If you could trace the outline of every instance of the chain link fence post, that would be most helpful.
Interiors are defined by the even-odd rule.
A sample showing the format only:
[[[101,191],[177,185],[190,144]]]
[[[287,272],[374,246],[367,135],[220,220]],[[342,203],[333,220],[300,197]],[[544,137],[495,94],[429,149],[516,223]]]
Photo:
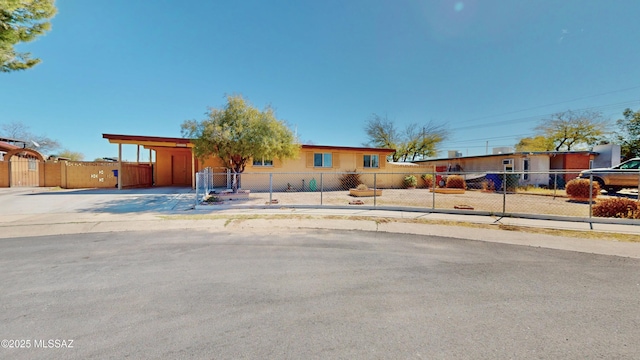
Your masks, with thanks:
[[[320,204],[322,207],[323,203],[324,187],[323,177],[323,173],[320,173]]]
[[[273,204],[273,173],[269,173],[269,203],[270,205]]]
[[[437,180],[437,175],[435,171],[435,166],[432,175],[432,209],[435,209],[436,192]]]
[[[592,216],[592,212],[593,194],[593,174],[590,174],[589,179],[589,216],[590,220]]]
[[[506,214],[506,197],[508,184],[507,183],[507,172],[505,171],[503,171],[503,179],[502,183],[503,191],[503,212],[502,216],[504,217]]]
[[[373,180],[374,192],[373,191],[374,199],[374,207],[378,206],[377,205],[377,198],[376,194],[377,186],[377,174],[375,173],[373,174],[374,178]]]

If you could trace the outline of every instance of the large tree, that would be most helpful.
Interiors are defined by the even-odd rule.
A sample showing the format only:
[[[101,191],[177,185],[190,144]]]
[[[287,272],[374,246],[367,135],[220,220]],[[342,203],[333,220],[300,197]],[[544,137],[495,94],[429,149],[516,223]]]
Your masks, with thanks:
[[[536,135],[538,136],[522,138],[515,147],[516,151],[524,152],[547,151],[552,151],[555,147],[553,140],[541,135]]]
[[[386,116],[382,117],[376,114],[372,114],[365,124],[365,131],[369,140],[365,145],[393,149],[397,150],[391,156],[391,161],[412,161],[436,155],[438,145],[447,138],[448,133],[444,127],[430,122],[423,125],[412,123],[406,126],[402,131],[397,129],[395,123]]]
[[[59,142],[44,135],[38,135],[34,134],[30,131],[28,126],[23,123],[14,121],[14,122],[7,123],[0,125],[0,136],[24,142],[21,146],[34,149],[44,154],[48,154],[50,152],[60,148],[60,144]]]
[[[195,155],[201,159],[214,155],[221,158],[226,167],[230,169],[234,175],[233,189],[237,191],[236,175],[243,172],[248,162],[252,159],[284,159],[298,156],[300,147],[293,133],[283,121],[277,119],[273,110],[269,107],[261,111],[254,107],[240,96],[227,96],[227,103],[222,109],[210,108],[207,114],[207,119],[201,121],[191,120],[184,121],[181,126],[183,136],[193,139]]]
[[[608,121],[604,120],[601,113],[587,110],[577,111],[566,111],[554,114],[550,119],[544,119],[535,129],[538,136],[542,136],[553,143],[555,151],[565,150],[568,151],[575,150],[579,148],[591,148],[601,140],[608,125]]]
[[[624,118],[616,121],[619,130],[616,134],[616,139],[621,147],[621,155],[625,160],[631,158],[640,156],[640,111],[635,112],[628,108],[623,113]]]
[[[16,52],[14,48],[16,44],[31,41],[48,31],[51,26],[49,20],[55,15],[56,11],[54,4],[54,0],[0,0],[0,71],[5,72],[28,69],[39,63],[41,59],[31,58],[31,53],[26,53]]]

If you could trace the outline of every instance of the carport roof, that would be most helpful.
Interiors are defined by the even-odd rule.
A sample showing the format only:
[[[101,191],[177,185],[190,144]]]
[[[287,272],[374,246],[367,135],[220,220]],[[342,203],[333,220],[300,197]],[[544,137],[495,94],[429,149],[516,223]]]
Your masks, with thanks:
[[[133,135],[111,134],[103,134],[103,139],[108,139],[110,143],[121,144],[130,144],[141,145],[147,147],[194,147],[190,139],[186,138],[165,137]]]
[[[141,145],[147,147],[186,147],[191,148],[195,146],[190,139],[186,138],[147,136],[134,135],[112,134],[103,134],[103,139],[108,139],[110,143],[119,144],[128,144]],[[396,151],[393,149],[382,148],[360,147],[332,146],[323,145],[302,144],[302,149],[327,150],[361,151],[368,151],[380,153],[392,153]]]

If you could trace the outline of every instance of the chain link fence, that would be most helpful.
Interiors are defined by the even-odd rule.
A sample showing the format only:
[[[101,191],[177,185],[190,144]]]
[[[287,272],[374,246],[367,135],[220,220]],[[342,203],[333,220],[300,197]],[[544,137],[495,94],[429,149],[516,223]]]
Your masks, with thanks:
[[[575,200],[566,195],[565,186],[569,181],[578,177],[580,171],[529,172],[494,172],[490,173],[444,172],[419,173],[415,172],[376,173],[358,172],[244,173],[237,175],[239,187],[246,196],[224,201],[225,205],[266,206],[312,206],[402,209],[441,212],[491,214],[498,216],[527,217],[558,217],[591,218],[593,202],[612,197],[628,197],[636,199],[639,184],[619,193],[600,193],[593,201]],[[196,205],[208,204],[205,199],[213,200],[231,192],[232,176],[228,172],[216,173],[209,170],[196,175]],[[591,178],[592,184],[597,181]]]

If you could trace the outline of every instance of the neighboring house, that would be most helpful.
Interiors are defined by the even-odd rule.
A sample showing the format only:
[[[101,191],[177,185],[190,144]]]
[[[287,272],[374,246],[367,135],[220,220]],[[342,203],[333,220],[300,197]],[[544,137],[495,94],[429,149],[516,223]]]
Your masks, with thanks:
[[[387,163],[386,158],[396,150],[390,149],[362,147],[327,146],[319,145],[301,145],[300,154],[296,158],[283,160],[275,159],[252,159],[245,169],[244,174],[275,173],[289,173],[289,182],[299,189],[303,186],[308,187],[311,180],[320,181],[320,173],[334,172],[332,173],[355,171],[361,173],[375,173],[386,174],[375,178],[377,187],[401,187],[404,174],[411,172],[427,171],[421,166],[414,164],[397,164]],[[223,174],[227,171],[221,159],[216,157],[197,159],[192,152],[193,144],[190,139],[131,135],[103,134],[103,138],[107,139],[111,143],[118,144],[120,149],[122,145],[135,145],[150,151],[149,159],[153,158],[151,151],[156,155],[153,165],[154,185],[159,186],[195,186],[195,178],[193,174],[206,168],[211,168],[214,173]],[[269,185],[269,176],[243,176],[241,186],[256,189],[266,189]],[[214,176],[215,186],[228,187],[230,179],[228,176]],[[338,181],[336,176],[323,182],[328,186],[334,186]],[[365,180],[369,186],[373,186],[373,178],[369,177]]]
[[[611,165],[619,163],[619,155],[616,159],[615,153],[619,154],[619,146],[615,145],[602,145],[594,148],[594,151],[541,152],[513,152],[474,156],[459,156],[419,161],[415,163],[433,165],[438,172],[456,172],[475,173],[479,176],[493,173],[510,172],[520,173],[519,185],[545,186],[549,185],[549,173],[554,171],[565,172],[561,178],[563,183],[577,177],[580,171],[593,167],[594,162]]]
[[[3,141],[0,141],[0,161],[4,161],[5,160],[5,156],[8,152],[12,150],[19,149],[20,147],[13,145]]]
[[[41,154],[32,149],[24,148],[26,142],[14,139],[0,138],[0,187],[17,186],[39,186],[41,179],[40,166],[43,159]],[[21,144],[22,146],[13,145],[17,143]]]

